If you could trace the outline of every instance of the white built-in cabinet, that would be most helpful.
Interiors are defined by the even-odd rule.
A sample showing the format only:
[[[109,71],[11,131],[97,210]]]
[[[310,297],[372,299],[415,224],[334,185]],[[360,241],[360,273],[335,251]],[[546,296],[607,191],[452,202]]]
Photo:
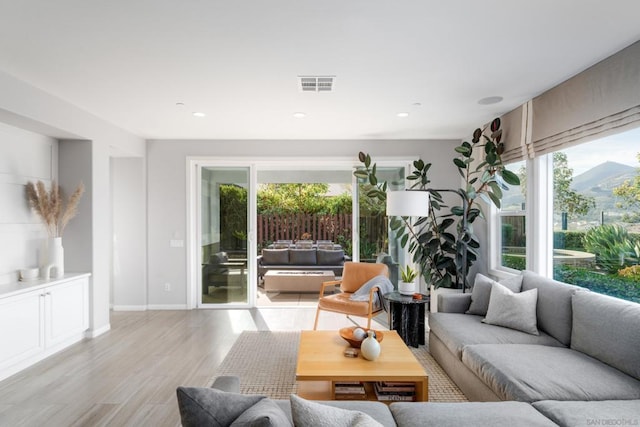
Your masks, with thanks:
[[[84,338],[85,332],[88,328],[89,314],[89,274],[68,274],[64,278],[47,281],[38,281],[30,284],[18,283],[0,286],[0,380],[5,378]]]

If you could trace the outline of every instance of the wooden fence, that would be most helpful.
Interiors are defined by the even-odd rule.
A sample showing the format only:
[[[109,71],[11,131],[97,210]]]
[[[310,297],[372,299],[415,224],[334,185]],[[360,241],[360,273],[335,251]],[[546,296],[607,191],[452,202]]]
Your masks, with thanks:
[[[303,239],[303,234],[307,233],[311,236],[305,240],[331,240],[335,242],[346,239],[350,241],[352,234],[352,218],[350,214],[329,215],[299,214],[278,214],[258,215],[257,220],[257,238],[259,243],[263,243],[273,242],[277,240],[296,240]]]

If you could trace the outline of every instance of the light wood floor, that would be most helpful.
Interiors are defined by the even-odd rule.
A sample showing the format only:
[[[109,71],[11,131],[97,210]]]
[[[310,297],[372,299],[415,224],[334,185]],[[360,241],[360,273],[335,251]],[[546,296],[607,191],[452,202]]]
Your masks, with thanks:
[[[207,310],[128,312],[111,312],[111,331],[102,336],[79,343],[5,380],[0,383],[0,426],[180,426],[179,417],[175,394],[178,385],[207,386],[238,335],[245,330],[289,330],[312,329],[315,313],[314,308],[262,308],[249,310]],[[319,329],[336,329],[352,324],[345,316],[326,312],[321,312]]]

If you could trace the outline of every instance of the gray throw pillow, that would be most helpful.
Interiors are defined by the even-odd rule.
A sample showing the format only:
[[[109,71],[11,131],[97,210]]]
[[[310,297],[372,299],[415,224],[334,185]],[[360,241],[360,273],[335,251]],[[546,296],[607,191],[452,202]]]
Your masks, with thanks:
[[[271,399],[265,398],[249,408],[240,415],[231,425],[231,427],[249,426],[254,427],[293,427],[288,417],[278,405]]]
[[[211,388],[189,387],[177,387],[177,396],[180,414],[183,427],[193,427],[205,425],[217,427],[228,426],[243,413],[257,403],[265,398],[264,396],[246,395],[235,393],[231,393]]]
[[[492,286],[490,299],[486,317],[481,321],[485,323],[509,328],[518,330],[535,335],[539,335],[537,327],[536,309],[537,303],[537,289],[533,289],[525,292],[518,293],[514,293],[504,286],[496,282]]]
[[[295,426],[302,426],[327,427],[379,427],[383,426],[364,412],[343,409],[329,406],[309,401],[292,394],[290,397],[292,416]]]
[[[492,284],[497,282],[482,274],[478,273],[475,278],[471,299],[472,300],[468,310],[467,309],[466,314],[471,314],[484,316],[487,314],[492,286]],[[498,282],[513,292],[520,292],[523,278],[522,274],[521,274]]]

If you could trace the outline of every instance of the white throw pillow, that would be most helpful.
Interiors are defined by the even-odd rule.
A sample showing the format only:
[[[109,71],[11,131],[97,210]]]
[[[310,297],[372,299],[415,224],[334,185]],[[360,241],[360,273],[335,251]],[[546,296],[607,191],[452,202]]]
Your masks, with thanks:
[[[329,406],[306,400],[297,396],[292,394],[290,397],[291,408],[294,425],[299,426],[330,427],[380,427],[383,426],[370,416],[360,411],[350,410]]]
[[[515,293],[495,281],[492,285],[491,293],[486,317],[482,321],[485,323],[505,327],[522,331],[534,335],[538,335],[536,312],[537,306],[537,289],[533,289],[519,293]]]
[[[471,314],[485,316],[487,312],[492,285],[497,282],[480,273],[478,273],[475,278],[471,298],[472,300],[469,308],[466,312],[466,314]],[[513,292],[520,292],[522,285],[523,276],[520,274],[498,282]]]

